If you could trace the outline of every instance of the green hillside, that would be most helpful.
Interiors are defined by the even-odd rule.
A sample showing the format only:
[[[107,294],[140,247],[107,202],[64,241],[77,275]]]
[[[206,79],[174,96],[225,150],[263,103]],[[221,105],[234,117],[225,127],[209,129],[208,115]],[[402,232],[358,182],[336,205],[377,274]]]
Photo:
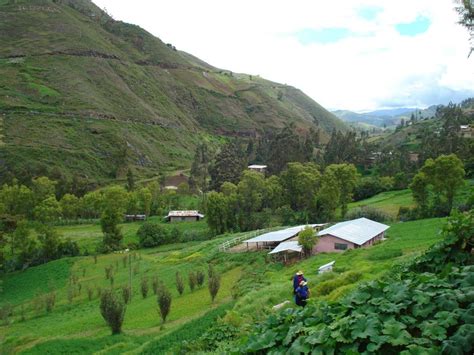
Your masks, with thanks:
[[[0,307],[8,303],[14,306],[13,315],[8,319],[9,325],[0,327],[0,339],[4,353],[16,352],[37,354],[52,353],[116,353],[120,352],[143,353],[175,353],[176,348],[184,345],[183,340],[190,342],[200,337],[218,316],[224,317],[221,325],[239,327],[243,332],[252,321],[265,318],[272,313],[272,306],[286,300],[291,300],[291,277],[295,270],[302,268],[310,282],[315,298],[331,300],[337,299],[346,294],[361,282],[380,277],[394,264],[408,259],[426,249],[441,238],[438,231],[445,219],[431,219],[394,224],[389,228],[387,241],[373,247],[348,251],[340,254],[319,254],[290,267],[266,261],[266,252],[236,253],[223,253],[218,251],[217,246],[224,241],[236,237],[231,235],[209,241],[176,244],[138,251],[132,259],[132,276],[133,298],[127,309],[124,325],[124,335],[111,336],[99,312],[97,289],[110,287],[110,282],[105,277],[104,268],[112,264],[114,271],[114,286],[118,288],[128,283],[129,269],[123,263],[124,254],[100,255],[95,264],[93,256],[63,259],[23,271],[7,274],[3,282],[4,293],[0,301]],[[205,270],[210,261],[222,274],[222,284],[215,303],[211,303],[206,285],[192,293],[187,285],[183,295],[179,296],[176,290],[174,276],[176,271],[181,272],[187,282],[187,271],[199,269]],[[140,282],[145,277],[150,282],[156,276],[169,287],[173,294],[171,313],[165,327],[161,328],[158,316],[156,298],[150,288],[149,297],[143,298],[140,293]],[[55,290],[56,304],[52,312],[48,313],[40,307],[35,306],[42,294]],[[336,271],[330,275],[317,275],[316,271],[319,266],[332,260],[336,260]],[[88,300],[88,288],[93,290],[92,300]],[[74,297],[69,298],[70,290],[75,290]]]
[[[322,140],[333,128],[344,129],[344,123],[297,89],[244,74],[238,74],[216,68],[163,42],[137,26],[114,20],[87,0],[38,0],[22,1],[0,0],[0,153],[4,162],[3,171],[19,175],[26,171],[38,173],[56,166],[69,175],[76,173],[94,179],[103,180],[123,176],[127,166],[134,166],[142,176],[150,176],[160,169],[174,170],[189,167],[195,145],[202,140],[215,142],[222,136],[252,136],[281,127],[292,121],[303,131],[318,125],[322,130]]]

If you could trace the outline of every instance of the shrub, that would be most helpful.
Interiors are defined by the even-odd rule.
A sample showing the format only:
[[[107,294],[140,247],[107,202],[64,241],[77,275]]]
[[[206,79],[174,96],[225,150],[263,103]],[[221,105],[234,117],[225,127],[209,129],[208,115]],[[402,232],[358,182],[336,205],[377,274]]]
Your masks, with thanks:
[[[137,232],[137,236],[139,237],[139,243],[140,247],[144,247],[146,248],[153,247],[168,243],[170,242],[170,235],[167,229],[161,225],[156,223],[146,222],[140,226]]]
[[[336,289],[342,286],[348,285],[354,283],[362,278],[362,274],[360,272],[356,272],[348,272],[344,274],[337,278],[319,283],[315,288],[316,294],[323,296],[329,294]]]
[[[149,288],[148,281],[148,280],[145,276],[141,281],[141,293],[143,298],[145,299],[147,297]]]
[[[193,292],[196,286],[197,282],[196,272],[190,271],[188,276],[189,284],[189,285],[191,292]]]
[[[364,217],[378,222],[390,221],[392,219],[389,215],[382,211],[369,206],[365,206],[349,211],[345,219],[350,220]]]
[[[196,279],[198,287],[202,287],[202,286],[204,283],[205,275],[203,271],[201,270],[197,270],[196,273]]]
[[[0,308],[0,318],[2,321],[4,325],[8,325],[10,322],[10,316],[14,315],[13,314],[13,307],[11,304],[7,303]]]
[[[160,284],[159,280],[155,275],[152,279],[152,288],[155,295],[157,295],[159,288]]]
[[[90,302],[93,298],[93,294],[94,292],[92,287],[88,286],[87,289],[87,293],[88,299]]]
[[[403,255],[403,253],[401,249],[384,249],[378,248],[380,249],[374,249],[370,255],[369,253],[368,259],[371,260],[377,261],[378,260],[386,260],[395,258]]]
[[[172,297],[170,292],[163,284],[163,286],[159,288],[157,300],[159,308],[159,312],[162,320],[162,323],[165,323],[167,317],[170,311],[171,304],[172,300]]]
[[[304,252],[306,256],[310,256],[312,252],[312,250],[317,241],[314,230],[312,227],[308,226],[298,234],[298,240],[299,244],[303,247]]]
[[[184,283],[181,274],[178,272],[177,271],[175,276],[176,278],[176,287],[178,291],[179,294],[182,295],[184,291]]]
[[[123,301],[125,304],[129,304],[131,300],[131,290],[129,286],[128,285],[126,286],[122,286],[122,295]]]
[[[208,264],[208,277],[209,279],[213,277],[216,273],[216,272],[212,264]]]
[[[109,327],[111,328],[112,334],[120,334],[125,314],[126,308],[123,302],[120,300],[118,298],[112,290],[106,290],[101,294],[100,305],[100,311],[102,316],[106,322]]]
[[[213,303],[219,290],[220,286],[220,274],[219,276],[216,272],[212,277],[209,278],[208,283],[209,292],[212,300]]]
[[[105,270],[105,277],[106,279],[110,279],[112,277],[113,273],[113,266],[111,265],[107,266],[106,266],[104,270]]]
[[[54,291],[45,295],[44,299],[46,312],[48,313],[52,312],[53,309],[55,304],[56,298],[56,294]]]

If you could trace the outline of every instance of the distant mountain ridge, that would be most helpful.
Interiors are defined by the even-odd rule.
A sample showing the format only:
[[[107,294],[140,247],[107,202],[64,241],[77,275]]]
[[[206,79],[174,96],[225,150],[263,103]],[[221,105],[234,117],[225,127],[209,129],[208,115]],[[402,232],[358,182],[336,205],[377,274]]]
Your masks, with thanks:
[[[331,112],[345,122],[356,123],[363,123],[373,125],[379,127],[387,126],[387,127],[399,124],[402,119],[406,120],[410,118],[413,113],[418,118],[429,118],[434,117],[438,105],[434,105],[425,109],[411,108],[384,109],[361,113],[357,113],[349,110],[336,110]]]
[[[166,44],[138,26],[117,21],[88,0],[0,0],[0,174],[36,175],[56,167],[66,174],[80,174],[90,178],[111,179],[122,176],[128,167],[134,167],[141,175],[150,176],[163,169],[170,170],[189,168],[196,144],[202,141],[213,143],[221,142],[221,136],[256,136],[292,123],[303,133],[311,128],[320,128],[323,142],[333,129],[346,130],[344,123],[298,89],[253,76],[216,68],[194,56],[176,49],[172,44]]]

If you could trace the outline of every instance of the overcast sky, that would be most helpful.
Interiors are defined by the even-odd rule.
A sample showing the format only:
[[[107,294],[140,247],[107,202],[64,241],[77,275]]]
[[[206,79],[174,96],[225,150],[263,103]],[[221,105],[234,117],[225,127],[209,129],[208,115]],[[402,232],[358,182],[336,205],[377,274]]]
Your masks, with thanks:
[[[469,37],[466,29],[456,23],[458,19],[452,0],[346,0],[342,1],[292,0],[166,0],[92,0],[99,6],[106,9],[116,19],[139,25],[164,41],[196,56],[215,66],[236,72],[256,75],[299,88],[328,109],[345,109],[361,111],[393,107],[425,107],[433,104],[455,102],[474,96],[474,53],[469,59]]]

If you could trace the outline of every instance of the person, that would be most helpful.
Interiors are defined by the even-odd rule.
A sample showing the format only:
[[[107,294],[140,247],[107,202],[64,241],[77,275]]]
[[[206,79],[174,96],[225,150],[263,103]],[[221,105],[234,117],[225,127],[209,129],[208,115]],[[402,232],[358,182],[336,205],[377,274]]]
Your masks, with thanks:
[[[301,270],[297,272],[293,278],[293,292],[295,295],[296,291],[296,290],[299,286],[302,280],[303,281],[307,281],[305,277],[304,279],[303,270],[302,272]]]
[[[310,291],[307,285],[307,281],[301,281],[300,285],[299,286],[295,291],[295,303],[299,306],[305,307],[306,306],[307,300],[309,297]]]

